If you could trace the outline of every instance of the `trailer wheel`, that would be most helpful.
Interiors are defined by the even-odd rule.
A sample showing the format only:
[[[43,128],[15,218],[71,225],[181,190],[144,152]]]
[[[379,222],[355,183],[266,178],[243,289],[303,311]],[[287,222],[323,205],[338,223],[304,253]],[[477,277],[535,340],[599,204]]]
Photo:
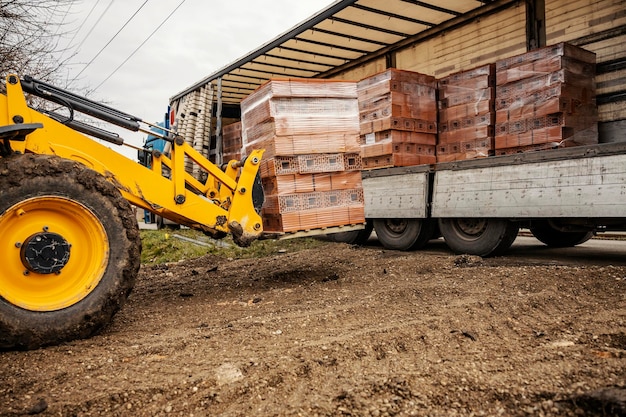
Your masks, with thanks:
[[[136,219],[130,206],[117,189],[101,175],[80,164],[53,156],[37,155],[26,155],[0,159],[0,274],[0,349],[32,349],[75,339],[89,337],[104,327],[119,309],[131,291],[140,265],[141,243]]]
[[[516,238],[519,230],[518,224],[505,219],[482,219],[469,218],[465,219],[439,219],[439,228],[446,243],[455,253],[463,253],[485,257],[499,255],[510,247]]]
[[[434,224],[432,220],[428,219],[374,219],[373,222],[378,239],[385,248],[396,250],[420,249],[426,245],[433,235],[434,229]]]
[[[343,232],[330,234],[328,236],[329,239],[335,242],[351,244],[360,245],[364,245],[368,240],[372,232],[374,227],[372,221],[368,220],[365,225],[364,229],[352,231]]]
[[[564,232],[554,228],[546,222],[541,222],[533,225],[530,229],[533,236],[543,243],[550,247],[558,248],[571,247],[581,244],[591,239],[594,235],[594,231]]]

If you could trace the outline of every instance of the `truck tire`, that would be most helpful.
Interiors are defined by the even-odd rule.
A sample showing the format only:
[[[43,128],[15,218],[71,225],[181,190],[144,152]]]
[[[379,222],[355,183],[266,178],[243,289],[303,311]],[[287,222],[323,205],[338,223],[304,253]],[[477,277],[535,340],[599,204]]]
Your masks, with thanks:
[[[573,247],[589,240],[594,236],[594,232],[592,231],[564,232],[554,228],[546,222],[541,222],[533,225],[530,229],[533,236],[546,245],[550,247],[558,248]]]
[[[385,248],[395,250],[402,250],[419,249],[423,248],[433,235],[434,229],[434,222],[430,219],[373,219],[373,225],[378,239]]]
[[[130,205],[116,188],[101,175],[81,164],[54,156],[40,155],[23,155],[0,159],[0,292],[0,350],[13,349],[33,349],[93,335],[107,325],[131,292],[140,266],[141,241],[136,219]]]
[[[518,224],[505,219],[477,219],[473,218],[465,219],[439,219],[439,228],[446,243],[454,252],[465,254],[475,255],[483,257],[499,255],[509,248],[516,238],[519,230]]]
[[[374,227],[372,221],[368,220],[365,225],[364,229],[359,230],[336,233],[327,235],[329,239],[335,242],[342,243],[352,244],[357,245],[364,245],[368,240],[372,232]]]

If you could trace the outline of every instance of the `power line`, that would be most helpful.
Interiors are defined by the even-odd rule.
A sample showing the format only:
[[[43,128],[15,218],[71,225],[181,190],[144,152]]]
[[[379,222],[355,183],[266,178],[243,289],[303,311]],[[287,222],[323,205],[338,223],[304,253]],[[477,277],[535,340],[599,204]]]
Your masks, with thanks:
[[[123,25],[113,36],[99,51],[83,68],[69,83],[70,84],[76,80],[97,58],[109,45],[141,10],[149,0],[145,0],[127,21]]]
[[[178,5],[155,29],[127,58],[110,74],[99,84],[92,90],[95,91],[113,76],[128,60],[134,56],[136,52],[138,52],[153,35],[160,29],[179,8],[184,4],[186,0],[182,0]]]
[[[70,8],[70,6],[68,5],[63,16],[61,20],[57,26],[53,35],[53,37],[57,35],[60,29],[65,22],[65,20],[69,12]],[[60,2],[57,2],[53,11],[52,16],[56,15],[56,12]],[[58,45],[58,40],[57,43]]]
[[[97,25],[112,5],[115,0],[111,0],[110,2],[105,9],[100,15],[94,24],[77,47],[76,50],[79,51],[81,47],[87,39],[91,34]]]
[[[73,37],[71,39],[68,44],[68,48],[69,48],[76,37],[78,33],[82,28],[90,16],[93,11],[96,7],[99,4],[100,0],[97,0],[87,15],[79,26],[74,33]]]

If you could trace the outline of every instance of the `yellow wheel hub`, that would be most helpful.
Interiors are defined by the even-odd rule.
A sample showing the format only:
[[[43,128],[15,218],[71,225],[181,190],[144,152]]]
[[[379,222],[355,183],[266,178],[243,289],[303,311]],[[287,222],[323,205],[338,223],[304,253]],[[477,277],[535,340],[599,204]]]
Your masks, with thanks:
[[[56,196],[42,196],[25,200],[10,207],[0,218],[0,296],[15,306],[34,311],[52,311],[62,309],[77,303],[88,295],[99,283],[106,270],[109,254],[109,244],[105,229],[93,212],[83,205],[73,200]]]

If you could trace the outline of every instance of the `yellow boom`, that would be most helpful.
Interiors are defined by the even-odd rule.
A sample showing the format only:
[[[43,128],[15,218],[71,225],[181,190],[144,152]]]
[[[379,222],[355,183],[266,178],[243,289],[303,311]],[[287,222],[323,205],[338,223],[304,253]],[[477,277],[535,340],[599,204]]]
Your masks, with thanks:
[[[230,232],[244,245],[259,236],[262,231],[261,217],[254,209],[251,194],[263,151],[254,151],[246,160],[239,170],[223,171],[195,150],[180,137],[173,139],[170,159],[160,152],[154,153],[152,168],[147,168],[137,163],[82,134],[28,107],[18,77],[11,75],[7,77],[7,97],[0,101],[0,126],[13,127],[17,132],[21,125],[42,125],[26,135],[19,135],[7,141],[14,152],[54,155],[79,162],[103,175],[118,188],[124,197],[135,206],[146,209],[172,221],[198,230]],[[190,158],[210,175],[203,184],[185,171],[185,157]],[[170,170],[171,178],[162,176],[162,166]]]
[[[6,77],[6,95],[0,95],[0,266],[0,348],[32,348],[91,335],[105,325],[119,308],[131,290],[139,268],[140,243],[136,219],[129,204],[148,210],[173,221],[218,237],[230,233],[239,245],[247,246],[263,232],[259,213],[263,198],[257,175],[263,151],[254,151],[243,161],[230,161],[225,170],[213,164],[179,137],[171,137],[171,156],[154,151],[150,169],[135,162],[70,127],[71,123],[30,108],[26,100],[22,81],[15,74]],[[191,160],[205,172],[206,180],[198,180],[185,171],[185,161]],[[73,115],[72,102],[57,96],[56,103],[66,104]],[[77,107],[89,108],[72,95]]]

